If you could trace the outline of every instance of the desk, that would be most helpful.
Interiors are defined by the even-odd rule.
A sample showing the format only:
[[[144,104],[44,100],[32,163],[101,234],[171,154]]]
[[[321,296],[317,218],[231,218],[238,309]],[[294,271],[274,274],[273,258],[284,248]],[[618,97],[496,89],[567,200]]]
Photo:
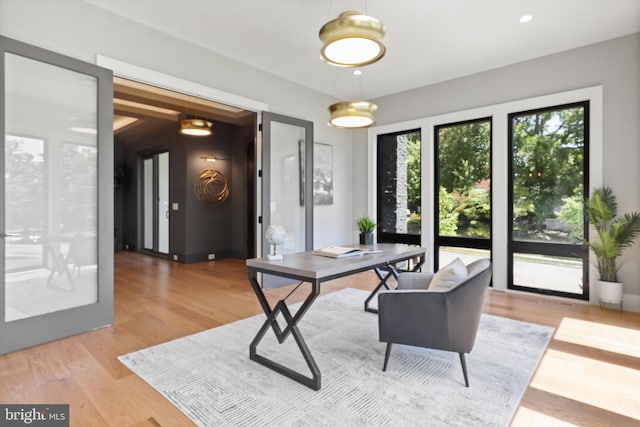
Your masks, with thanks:
[[[399,244],[378,244],[377,246],[382,252],[341,259],[337,259],[315,255],[310,252],[285,254],[282,261],[270,261],[265,258],[256,258],[247,260],[249,280],[267,318],[250,345],[250,359],[315,390],[321,389],[321,374],[297,326],[301,319],[320,293],[320,286],[322,282],[374,269],[380,282],[365,301],[364,310],[376,312],[367,306],[373,297],[384,285],[389,290],[387,280],[392,276],[397,277],[396,263],[417,259],[418,261],[411,270],[414,271],[420,268],[424,262],[425,248]],[[274,307],[270,306],[257,279],[258,273],[265,273],[310,283],[311,291],[298,310],[292,315],[285,298],[277,302]],[[256,348],[270,327],[281,345],[292,334],[312,376],[309,377],[258,354]],[[282,315],[287,325],[282,329],[275,319],[278,314]]]

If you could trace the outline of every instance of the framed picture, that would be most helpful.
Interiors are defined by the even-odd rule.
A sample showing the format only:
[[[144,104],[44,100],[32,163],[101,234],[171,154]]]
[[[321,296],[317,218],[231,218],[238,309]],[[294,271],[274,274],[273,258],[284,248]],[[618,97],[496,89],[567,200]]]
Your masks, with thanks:
[[[328,144],[314,143],[313,191],[313,197],[314,205],[329,205],[333,204],[333,177],[332,154],[332,146]]]

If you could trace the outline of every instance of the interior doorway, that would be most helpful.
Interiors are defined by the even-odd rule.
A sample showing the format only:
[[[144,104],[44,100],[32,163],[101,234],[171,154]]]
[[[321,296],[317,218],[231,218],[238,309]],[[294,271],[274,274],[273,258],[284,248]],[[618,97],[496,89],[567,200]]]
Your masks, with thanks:
[[[174,261],[189,263],[228,258],[244,259],[256,256],[255,240],[257,187],[255,183],[257,113],[130,80],[114,77],[114,119],[115,199],[114,207],[115,251],[129,250],[167,257]],[[214,173],[226,187],[231,195],[223,200],[201,200],[196,189],[196,179],[205,172]],[[198,117],[211,123],[211,135],[193,136],[180,134],[181,120]]]

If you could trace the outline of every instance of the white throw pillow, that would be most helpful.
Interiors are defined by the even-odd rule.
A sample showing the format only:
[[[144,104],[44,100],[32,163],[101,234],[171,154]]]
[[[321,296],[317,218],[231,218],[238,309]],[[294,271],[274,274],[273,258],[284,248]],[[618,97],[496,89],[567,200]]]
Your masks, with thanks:
[[[428,290],[438,290],[442,291],[450,289],[460,283],[467,278],[468,272],[465,264],[458,258],[457,258],[450,263],[436,272],[429,286]]]

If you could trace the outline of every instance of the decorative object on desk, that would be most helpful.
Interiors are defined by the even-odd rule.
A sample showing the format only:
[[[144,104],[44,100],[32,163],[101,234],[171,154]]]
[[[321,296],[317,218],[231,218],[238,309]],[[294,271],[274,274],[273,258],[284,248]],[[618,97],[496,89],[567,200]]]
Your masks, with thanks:
[[[365,245],[373,245],[374,241],[373,236],[373,232],[378,225],[368,216],[364,216],[357,219],[356,223],[360,232],[360,238],[359,243]]]
[[[223,203],[229,197],[229,187],[225,176],[218,170],[208,168],[202,170],[196,177],[194,180],[194,192],[199,201],[215,205]]]
[[[332,146],[327,144],[314,143],[314,156],[313,179],[313,197],[314,205],[329,205],[333,204],[333,184],[332,161]]]
[[[324,388],[314,391],[248,359],[248,346],[266,316],[262,314],[118,357],[122,362],[198,425],[232,426],[245,425],[288,425],[325,426],[363,425],[495,426],[508,426],[553,333],[553,328],[491,315],[482,315],[473,352],[473,364],[469,372],[472,387],[464,388],[458,356],[454,353],[409,346],[394,347],[393,365],[406,367],[382,372],[380,362],[384,356],[384,345],[378,342],[378,325],[370,313],[362,311],[362,303],[369,292],[355,289],[344,289],[318,298],[299,326],[310,347],[323,350],[313,355],[322,369]],[[282,355],[281,364],[301,369],[306,368],[292,335],[281,346],[273,333],[267,333],[263,341],[266,351]]]
[[[285,234],[285,230],[283,226],[279,225],[272,224],[267,227],[265,234],[265,239],[273,248],[273,254],[268,254],[267,257],[270,261],[282,260],[283,258],[282,254],[277,254],[277,245],[284,243]]]
[[[617,273],[619,269],[616,260],[622,253],[624,249],[633,245],[634,241],[640,234],[640,212],[634,212],[628,213],[618,217],[617,208],[617,200],[610,187],[595,188],[591,197],[587,202],[587,210],[590,224],[595,228],[598,238],[589,242],[589,246],[596,256],[599,276],[597,287],[600,304],[604,303],[619,304],[622,311],[623,284],[618,281]]]

